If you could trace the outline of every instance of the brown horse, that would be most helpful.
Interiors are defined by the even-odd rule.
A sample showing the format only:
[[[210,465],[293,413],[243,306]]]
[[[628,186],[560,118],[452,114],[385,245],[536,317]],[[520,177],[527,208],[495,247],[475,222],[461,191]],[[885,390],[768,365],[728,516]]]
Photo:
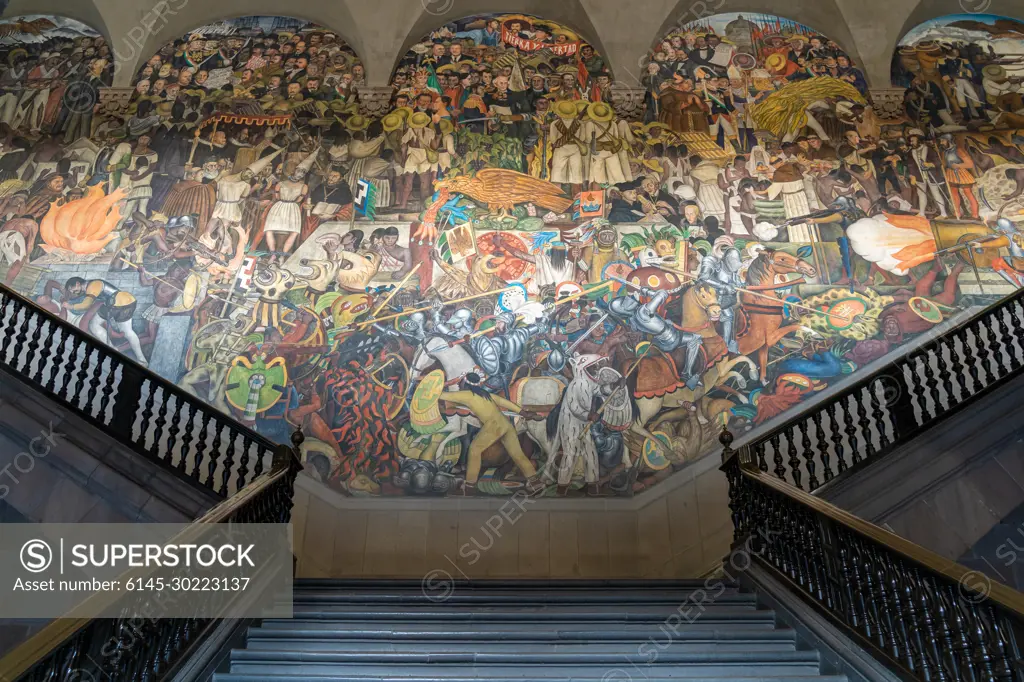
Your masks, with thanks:
[[[746,323],[744,330],[739,314],[737,321],[737,338],[740,354],[752,356],[756,353],[756,361],[760,369],[761,384],[767,383],[768,353],[783,337],[799,330],[800,325],[783,325],[785,303],[778,291],[802,282],[802,278],[781,283],[776,280],[778,275],[798,273],[806,277],[816,277],[816,269],[806,261],[787,253],[765,248],[749,266],[746,277],[746,292],[739,294],[739,305]]]

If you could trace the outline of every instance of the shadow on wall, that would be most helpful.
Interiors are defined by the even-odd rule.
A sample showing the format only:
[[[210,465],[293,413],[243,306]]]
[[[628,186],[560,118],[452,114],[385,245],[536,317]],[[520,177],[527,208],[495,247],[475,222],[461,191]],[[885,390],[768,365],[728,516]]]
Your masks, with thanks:
[[[974,26],[946,23],[897,59],[908,86],[906,115],[884,119],[873,109],[862,73],[838,44],[810,28],[775,16],[722,14],[678,26],[653,46],[645,70],[643,107],[628,112],[615,97],[610,64],[572,29],[531,15],[495,14],[461,18],[423,37],[398,64],[388,98],[365,89],[361,60],[331,29],[284,17],[253,16],[207,25],[163,47],[136,74],[131,98],[121,104],[98,88],[109,79],[108,46],[93,32],[65,19],[26,16],[6,46],[0,85],[0,275],[8,285],[269,437],[282,442],[301,428],[308,471],[334,489],[350,495],[631,495],[649,488],[715,447],[722,425],[741,433],[789,411],[968,307],[998,299],[1022,284],[1024,240],[1018,230],[1024,159],[1015,111],[1020,106],[1014,28],[978,15]]]

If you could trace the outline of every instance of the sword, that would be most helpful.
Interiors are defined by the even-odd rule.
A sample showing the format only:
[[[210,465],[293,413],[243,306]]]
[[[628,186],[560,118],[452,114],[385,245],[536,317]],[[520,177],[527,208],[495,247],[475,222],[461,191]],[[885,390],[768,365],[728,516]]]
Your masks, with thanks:
[[[571,354],[581,343],[592,335],[597,329],[603,325],[610,315],[609,313],[604,313],[598,321],[593,324],[590,328],[567,349],[567,354]]]

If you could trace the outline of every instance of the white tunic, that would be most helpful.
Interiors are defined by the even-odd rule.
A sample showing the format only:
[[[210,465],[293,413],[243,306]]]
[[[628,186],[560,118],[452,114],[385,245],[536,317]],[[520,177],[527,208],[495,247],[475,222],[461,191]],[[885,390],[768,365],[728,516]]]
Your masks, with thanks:
[[[265,222],[265,232],[300,233],[302,226],[302,212],[298,200],[303,191],[304,183],[288,181],[281,181],[278,186],[280,200],[274,203],[271,207]]]
[[[240,180],[224,180],[218,181],[216,189],[217,199],[211,218],[219,219],[226,223],[240,223],[242,219],[242,200],[250,184]]]

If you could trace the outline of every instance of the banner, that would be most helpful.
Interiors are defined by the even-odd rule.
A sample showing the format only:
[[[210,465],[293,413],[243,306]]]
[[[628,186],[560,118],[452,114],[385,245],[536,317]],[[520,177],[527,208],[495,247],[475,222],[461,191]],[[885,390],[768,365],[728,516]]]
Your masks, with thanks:
[[[557,44],[540,42],[521,37],[515,33],[511,32],[508,27],[502,26],[502,41],[506,44],[517,48],[524,51],[531,52],[547,48],[551,50],[554,54],[562,56],[569,56],[574,55],[578,52],[580,44],[579,41],[568,43]]]

